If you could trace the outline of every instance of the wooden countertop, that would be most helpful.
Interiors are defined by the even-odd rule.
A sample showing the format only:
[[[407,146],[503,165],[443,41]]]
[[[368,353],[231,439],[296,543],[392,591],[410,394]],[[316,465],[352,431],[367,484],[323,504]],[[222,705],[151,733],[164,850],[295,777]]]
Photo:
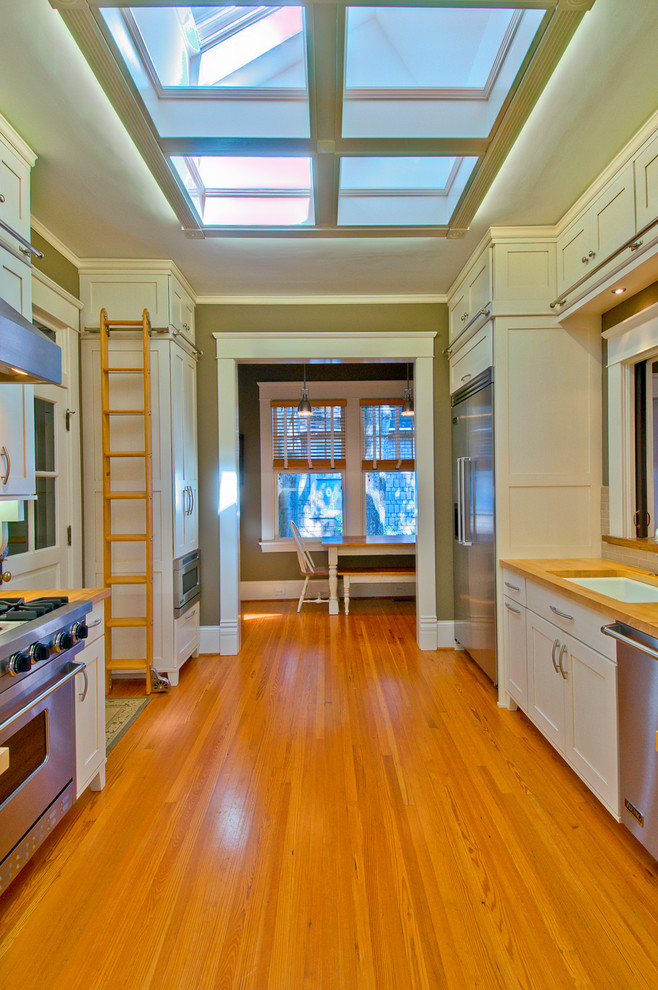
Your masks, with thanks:
[[[658,603],[627,603],[570,583],[564,577],[609,576],[626,577],[639,580],[658,589],[658,577],[642,569],[599,558],[565,559],[504,559],[499,562],[501,566],[542,585],[558,590],[564,596],[623,622],[652,636],[658,637]]]
[[[85,601],[92,601],[94,606],[110,596],[111,592],[109,588],[51,589],[24,590],[6,585],[3,589],[1,597],[22,597],[28,601],[36,598],[52,596],[67,596],[70,602]]]

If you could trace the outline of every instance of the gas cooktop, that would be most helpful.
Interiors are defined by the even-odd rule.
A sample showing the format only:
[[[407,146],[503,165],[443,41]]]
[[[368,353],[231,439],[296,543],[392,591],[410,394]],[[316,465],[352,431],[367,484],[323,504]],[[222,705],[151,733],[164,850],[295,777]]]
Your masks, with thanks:
[[[68,603],[69,599],[65,596],[59,597],[45,597],[34,599],[27,603],[24,598],[14,597],[0,598],[0,623],[29,621],[43,616]]]

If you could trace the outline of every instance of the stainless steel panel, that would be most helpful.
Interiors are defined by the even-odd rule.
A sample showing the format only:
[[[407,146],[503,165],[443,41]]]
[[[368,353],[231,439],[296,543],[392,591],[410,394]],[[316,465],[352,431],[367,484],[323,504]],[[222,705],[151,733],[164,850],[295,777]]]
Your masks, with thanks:
[[[493,385],[484,383],[483,387],[473,390],[461,401],[453,401],[453,501],[455,517],[454,566],[455,638],[496,684],[497,680],[495,636],[495,542],[494,519],[493,428]]]

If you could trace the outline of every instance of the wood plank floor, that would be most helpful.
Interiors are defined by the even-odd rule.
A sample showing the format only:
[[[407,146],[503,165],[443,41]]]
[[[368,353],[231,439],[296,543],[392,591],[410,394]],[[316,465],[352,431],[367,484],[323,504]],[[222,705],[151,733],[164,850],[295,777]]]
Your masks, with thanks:
[[[414,644],[414,603],[358,600],[347,619],[310,605],[298,616],[293,603],[250,603],[243,624],[243,650],[238,658],[203,657],[187,662],[177,689],[155,698],[109,756],[106,790],[86,793],[0,900],[0,986],[2,990],[187,989],[198,990],[372,990],[528,988],[655,988],[658,984],[658,866],[582,785],[522,714],[497,709],[495,691],[466,655],[452,651],[421,653]]]

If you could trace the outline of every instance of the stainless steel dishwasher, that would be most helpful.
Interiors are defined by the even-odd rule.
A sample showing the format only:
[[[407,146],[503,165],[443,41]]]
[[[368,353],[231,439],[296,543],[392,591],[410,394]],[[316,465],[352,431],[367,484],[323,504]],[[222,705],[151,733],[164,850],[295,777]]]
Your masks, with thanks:
[[[617,639],[619,736],[621,820],[651,854],[658,860],[658,640],[623,623],[617,622],[602,628],[602,632]]]

